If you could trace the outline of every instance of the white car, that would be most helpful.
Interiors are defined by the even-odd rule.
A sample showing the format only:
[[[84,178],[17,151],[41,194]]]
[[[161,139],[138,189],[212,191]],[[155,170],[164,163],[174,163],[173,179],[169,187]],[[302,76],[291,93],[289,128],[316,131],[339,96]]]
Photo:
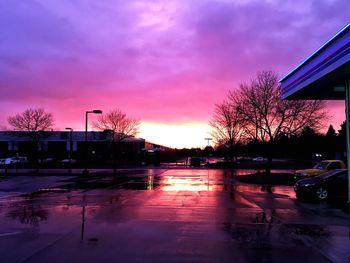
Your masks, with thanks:
[[[259,162],[263,162],[267,160],[266,158],[262,157],[255,157],[257,158],[253,158],[253,161]]]
[[[6,165],[15,164],[19,164],[28,163],[28,161],[27,157],[23,157],[24,156],[20,157],[15,157],[7,158],[5,159],[5,163]]]
[[[75,159],[63,159],[61,162],[62,165],[74,164],[78,161]]]

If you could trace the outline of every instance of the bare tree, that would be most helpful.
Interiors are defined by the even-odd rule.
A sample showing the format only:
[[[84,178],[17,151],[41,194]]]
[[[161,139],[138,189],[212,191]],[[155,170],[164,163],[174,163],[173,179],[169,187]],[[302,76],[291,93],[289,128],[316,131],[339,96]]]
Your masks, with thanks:
[[[309,127],[316,130],[316,131],[323,127],[324,122],[328,119],[328,114],[325,108],[325,102],[316,100],[282,100],[282,94],[280,86],[278,82],[278,75],[271,71],[262,71],[257,74],[256,78],[251,80],[250,84],[242,84],[237,92],[230,92],[228,97],[231,104],[236,105],[244,123],[245,130],[251,139],[268,143],[270,146],[283,135],[284,136],[297,135],[301,133],[304,128]],[[267,172],[270,173],[271,155],[268,155],[268,163]]]
[[[92,124],[94,127],[100,130],[113,130],[115,134],[115,139],[122,140],[126,138],[131,136],[135,136],[138,134],[139,130],[140,121],[138,119],[134,119],[126,116],[121,110],[116,108],[106,114],[99,116],[98,120]]]
[[[23,131],[25,135],[26,135],[32,138],[33,142],[37,142],[39,138],[37,137],[39,136],[38,132],[47,130],[52,129],[53,125],[54,125],[54,121],[52,113],[48,113],[42,108],[38,108],[34,109],[30,108],[24,111],[13,116],[8,116],[8,122],[11,127],[16,131]]]
[[[11,126],[16,130],[21,131],[33,132],[41,130],[46,130],[51,129],[54,123],[53,117],[52,113],[47,113],[41,108],[34,109],[30,108],[24,111],[24,112],[16,114],[17,115],[8,117],[8,121]]]
[[[211,134],[213,137],[216,144],[222,146],[226,147],[229,151],[230,161],[232,161],[235,146],[240,143],[242,139],[244,134],[244,130],[242,124],[242,116],[235,105],[224,100],[223,102],[215,106],[215,111],[213,116],[209,123],[213,130]]]
[[[24,111],[13,116],[8,116],[8,122],[12,129],[16,131],[20,131],[23,132],[19,135],[31,138],[32,142],[32,157],[37,160],[38,156],[38,151],[40,140],[45,134],[42,132],[53,128],[54,123],[53,114],[47,112],[42,108],[38,108],[34,109],[30,108]]]

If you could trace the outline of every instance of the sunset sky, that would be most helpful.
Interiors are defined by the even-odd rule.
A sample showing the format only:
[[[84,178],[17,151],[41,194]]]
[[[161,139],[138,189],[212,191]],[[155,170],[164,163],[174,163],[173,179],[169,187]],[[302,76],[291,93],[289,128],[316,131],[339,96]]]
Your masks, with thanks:
[[[350,21],[350,0],[239,0],[180,0],[156,1],[110,0],[106,1],[84,0],[0,0],[0,127],[7,127],[7,116],[20,112],[29,107],[42,107],[54,114],[56,131],[72,126],[75,130],[84,130],[85,110],[100,109],[106,112],[117,107],[129,115],[142,121],[140,137],[171,147],[202,147],[206,145],[204,138],[209,136],[210,129],[207,124],[213,112],[214,104],[223,100],[228,90],[233,89],[241,82],[247,81],[260,70],[274,70],[283,76]],[[344,101],[328,103],[336,131],[344,117]],[[91,116],[91,122],[97,116]]]

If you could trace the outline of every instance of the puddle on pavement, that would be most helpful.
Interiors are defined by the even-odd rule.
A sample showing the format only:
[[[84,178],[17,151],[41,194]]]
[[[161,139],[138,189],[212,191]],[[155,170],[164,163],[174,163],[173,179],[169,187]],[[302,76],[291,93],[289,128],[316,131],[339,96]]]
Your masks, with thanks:
[[[137,190],[149,190],[172,191],[195,191],[232,192],[234,191],[248,193],[270,193],[276,195],[295,197],[295,193],[291,187],[275,186],[263,186],[244,184],[237,184],[235,181],[235,176],[250,173],[256,170],[216,170],[202,169],[168,170],[164,171],[160,170],[150,170],[152,169],[141,172],[131,173],[126,176],[102,176],[85,180],[86,179],[71,180],[69,184],[66,180],[64,185],[60,186],[55,189],[42,189],[37,193],[44,192],[65,191],[65,189],[87,190],[96,189],[114,189]]]
[[[245,222],[239,223],[224,224],[223,228],[225,232],[229,233],[232,240],[247,247],[259,249],[266,252],[274,248],[293,248],[296,252],[300,249],[307,249],[311,253],[316,253],[321,254],[327,258],[332,262],[349,262],[350,254],[349,255],[350,239],[350,226],[345,223],[345,225],[333,225],[330,217],[327,224],[310,224],[296,223],[298,224],[285,223],[278,219],[279,217],[275,210],[255,213],[255,219],[252,213],[252,223],[247,222],[250,220],[245,220]]]
[[[327,227],[320,225],[311,225],[293,224],[286,224],[284,226],[286,234],[289,235],[293,237],[303,236],[320,237],[326,236],[326,237],[330,235],[330,233]]]
[[[271,242],[271,236],[273,233],[274,229],[271,225],[257,224],[256,225],[252,224],[234,224],[236,225],[232,225],[230,229],[229,229],[231,236],[232,239],[240,243],[245,243],[260,247],[269,245]]]
[[[231,239],[239,243],[245,244],[253,248],[259,248],[268,249],[277,245],[280,247],[307,247],[316,248],[323,252],[340,249],[345,249],[350,243],[350,238],[342,239],[345,244],[337,244],[336,240],[340,238],[330,232],[327,227],[315,225],[294,225],[272,224],[267,223],[265,224],[232,224],[226,229],[230,232]],[[331,250],[329,246],[333,246]],[[335,239],[333,242],[330,240]]]
[[[271,209],[270,211],[264,211],[256,213],[254,217],[252,218],[252,222],[258,224],[279,224],[282,222],[275,209]]]
[[[207,193],[203,195],[202,207],[198,206],[197,198],[201,199],[201,194],[183,195],[176,193],[180,191],[220,191],[234,193],[258,193],[262,196],[281,195],[289,195],[289,187],[276,187],[235,184],[232,173],[224,171],[186,171],[187,176],[178,172],[159,174],[150,173],[143,176],[135,176],[124,179],[118,179],[107,177],[92,180],[67,183],[61,187],[40,189],[35,195],[27,195],[14,198],[0,204],[0,234],[9,237],[21,235],[22,242],[35,240],[58,233],[72,235],[78,244],[82,238],[90,246],[100,245],[111,236],[117,236],[117,232],[106,232],[102,234],[98,231],[107,227],[127,232],[124,227],[129,224],[132,237],[140,235],[135,229],[135,225],[144,231],[142,223],[146,222],[154,226],[161,221],[172,229],[181,226],[186,226],[189,222],[193,223],[194,219],[201,220],[202,224],[198,224],[198,229],[206,225],[213,230],[218,224],[221,232],[217,236],[224,233],[225,238],[247,247],[251,247],[266,250],[276,247],[292,247],[313,246],[326,251],[337,251],[338,247],[344,248],[350,244],[349,235],[344,225],[333,228],[328,226],[309,224],[290,224],[294,221],[288,209],[269,209],[263,210],[258,207],[253,208],[247,205],[242,209],[229,206],[233,201],[229,196]],[[292,207],[291,212],[297,213],[299,217],[303,216],[298,209],[305,211],[305,208]],[[306,219],[313,215],[316,220],[323,215],[308,213]],[[330,222],[334,223],[332,215],[325,215]],[[187,207],[182,207],[187,201],[191,205]],[[145,191],[120,191],[129,189]],[[243,195],[238,194],[235,203]],[[155,231],[148,231],[155,236]],[[148,194],[153,198],[147,199]]]
[[[36,204],[29,204],[13,203],[8,207],[8,211],[6,217],[25,225],[29,225],[38,226],[40,222],[49,220],[48,219],[49,213],[47,209],[46,210],[43,206]]]
[[[31,196],[34,196],[43,194],[48,193],[64,193],[70,191],[68,188],[69,188],[68,184],[67,186],[63,186],[60,188],[54,187],[56,188],[46,188],[40,189],[29,194],[27,195]]]
[[[240,184],[235,186],[235,190],[239,192],[246,193],[263,193],[274,194],[274,196],[279,196],[277,195],[283,196],[287,196],[293,198],[295,198],[295,193],[292,187],[284,186],[278,186],[260,185]]]

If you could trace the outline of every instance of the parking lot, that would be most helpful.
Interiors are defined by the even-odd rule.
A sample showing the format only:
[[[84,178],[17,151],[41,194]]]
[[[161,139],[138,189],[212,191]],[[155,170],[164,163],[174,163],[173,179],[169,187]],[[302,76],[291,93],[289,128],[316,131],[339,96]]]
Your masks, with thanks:
[[[97,176],[89,178],[77,178],[73,176],[24,176],[2,177],[0,184],[0,251],[3,262],[107,262],[113,261],[124,262],[296,262],[350,262],[350,217],[346,210],[325,203],[297,201],[292,186],[267,186],[238,183],[235,172],[226,170],[192,169],[142,169],[119,171],[117,176]]]

